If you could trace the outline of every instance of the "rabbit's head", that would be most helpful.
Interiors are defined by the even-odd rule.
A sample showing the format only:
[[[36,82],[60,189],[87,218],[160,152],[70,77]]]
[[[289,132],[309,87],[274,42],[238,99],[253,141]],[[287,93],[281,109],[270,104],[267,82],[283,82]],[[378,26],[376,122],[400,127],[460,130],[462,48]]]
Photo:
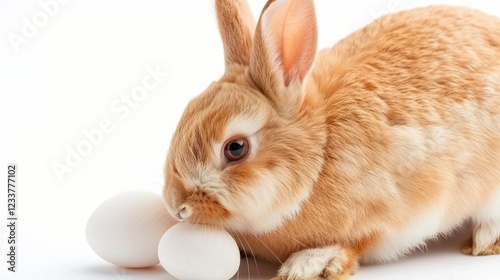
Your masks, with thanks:
[[[166,165],[164,195],[168,210],[177,219],[195,223],[210,224],[241,231],[263,232],[278,227],[285,219],[294,216],[313,190],[314,181],[318,178],[323,162],[326,133],[319,113],[312,109],[319,101],[309,96],[313,89],[305,83],[316,56],[317,32],[313,1],[295,1],[281,0],[268,2],[256,27],[250,10],[246,1],[221,0],[216,2],[217,16],[225,53],[225,74],[189,103],[172,138]]]

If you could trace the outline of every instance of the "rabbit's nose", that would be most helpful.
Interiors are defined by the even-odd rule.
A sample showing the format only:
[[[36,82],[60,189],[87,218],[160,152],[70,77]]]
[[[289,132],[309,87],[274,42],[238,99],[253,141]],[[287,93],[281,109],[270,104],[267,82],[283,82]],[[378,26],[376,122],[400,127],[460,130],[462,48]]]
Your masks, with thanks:
[[[184,206],[177,212],[176,217],[179,221],[183,221],[188,218],[191,214],[191,210],[189,206]]]

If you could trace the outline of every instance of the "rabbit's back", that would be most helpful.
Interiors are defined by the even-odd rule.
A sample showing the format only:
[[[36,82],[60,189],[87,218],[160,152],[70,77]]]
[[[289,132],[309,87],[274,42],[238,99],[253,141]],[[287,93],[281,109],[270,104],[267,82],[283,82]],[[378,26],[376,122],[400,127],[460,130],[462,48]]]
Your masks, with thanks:
[[[361,88],[365,92],[374,92],[382,98],[391,99],[403,98],[404,100],[419,98],[457,101],[482,99],[485,92],[476,89],[485,88],[485,83],[492,79],[490,75],[499,75],[500,61],[500,19],[466,8],[440,6],[424,7],[383,17],[342,40],[330,49],[321,50],[312,75],[314,82],[318,83],[326,99],[340,88],[355,89]]]

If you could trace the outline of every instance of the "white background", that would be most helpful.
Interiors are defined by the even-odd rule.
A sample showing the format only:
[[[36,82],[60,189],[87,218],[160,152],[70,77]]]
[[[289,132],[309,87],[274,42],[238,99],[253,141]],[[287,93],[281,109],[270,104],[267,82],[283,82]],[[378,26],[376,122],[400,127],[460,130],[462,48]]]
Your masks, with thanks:
[[[4,260],[0,266],[1,279],[171,279],[161,267],[147,270],[125,270],[114,267],[98,258],[86,244],[84,232],[87,218],[99,204],[111,196],[127,190],[141,189],[160,193],[162,186],[162,170],[169,142],[181,113],[188,101],[221,75],[223,70],[223,54],[211,1],[162,1],[158,0],[128,1],[66,1],[44,24],[41,4],[49,0],[31,1],[1,0],[0,5],[0,30],[1,158],[4,171],[8,162],[18,162],[19,189],[18,274],[7,273]],[[474,258],[461,255],[457,249],[460,239],[454,239],[443,245],[430,247],[430,252],[419,253],[395,264],[362,267],[354,279],[438,279],[451,280],[474,279],[500,279],[500,256]],[[475,7],[500,16],[500,9],[494,1],[481,0],[441,1],[378,0],[374,1],[316,1],[321,47],[327,47],[380,15],[402,9],[445,2]],[[114,128],[68,172],[58,177],[53,165],[65,164],[69,149],[74,149],[86,139],[82,131],[95,130],[104,119],[111,121]],[[123,106],[121,96],[130,96],[131,92],[148,75],[147,68],[157,68],[170,74],[125,116],[112,109],[113,104]],[[275,266],[259,263],[261,278],[252,266],[250,273],[251,279],[268,279],[276,270]],[[3,221],[0,230],[0,259],[5,260],[7,230]],[[42,26],[23,37],[22,31],[26,24],[23,18]],[[0,213],[6,212],[6,191],[3,187],[0,196]],[[265,1],[250,1],[254,14],[258,14]],[[249,279],[244,260],[239,278]],[[17,36],[24,38],[20,45],[12,44],[11,39]]]

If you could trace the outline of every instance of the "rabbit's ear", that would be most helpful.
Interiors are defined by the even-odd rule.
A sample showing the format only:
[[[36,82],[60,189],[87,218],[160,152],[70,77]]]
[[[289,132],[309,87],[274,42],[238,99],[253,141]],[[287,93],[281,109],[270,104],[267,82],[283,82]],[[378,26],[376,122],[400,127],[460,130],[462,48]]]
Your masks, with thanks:
[[[226,69],[235,64],[248,65],[254,30],[255,28],[255,21],[249,6],[246,0],[216,0],[215,3],[218,24],[224,48]]]
[[[287,114],[294,113],[299,109],[304,97],[303,86],[315,60],[317,48],[317,28],[315,10],[313,0],[270,0],[263,11],[256,29],[250,60],[250,73],[253,79],[270,99],[274,101],[278,107],[284,107],[283,110],[288,110]]]

